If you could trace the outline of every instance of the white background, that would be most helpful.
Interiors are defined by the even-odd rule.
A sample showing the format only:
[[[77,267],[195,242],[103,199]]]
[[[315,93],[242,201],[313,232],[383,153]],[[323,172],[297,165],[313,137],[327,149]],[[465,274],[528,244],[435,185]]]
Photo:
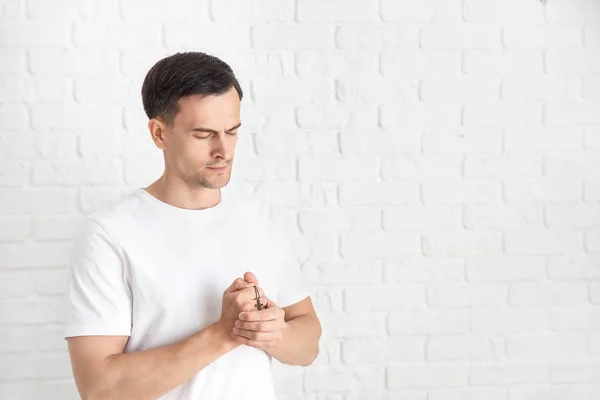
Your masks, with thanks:
[[[80,216],[110,205],[134,188],[151,183],[162,171],[162,155],[151,143],[141,102],[140,87],[147,70],[162,57],[183,50],[207,51],[231,64],[244,86],[243,123],[231,187],[240,187],[281,204],[306,279],[317,292],[313,300],[324,328],[319,359],[310,368],[275,366],[279,398],[287,400],[579,400],[600,398],[600,1],[528,0],[173,0],[0,0],[0,399],[76,399],[62,328],[66,309],[66,261]]]

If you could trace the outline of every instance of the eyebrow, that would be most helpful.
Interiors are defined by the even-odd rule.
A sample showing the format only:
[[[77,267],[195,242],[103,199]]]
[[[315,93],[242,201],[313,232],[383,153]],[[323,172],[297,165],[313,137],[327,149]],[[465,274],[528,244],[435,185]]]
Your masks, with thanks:
[[[191,132],[202,132],[213,133],[218,134],[218,131],[211,129],[202,127],[198,127],[193,129],[192,128]],[[239,128],[241,125],[241,123],[240,123],[235,126],[227,130],[226,132],[230,132],[234,130]]]

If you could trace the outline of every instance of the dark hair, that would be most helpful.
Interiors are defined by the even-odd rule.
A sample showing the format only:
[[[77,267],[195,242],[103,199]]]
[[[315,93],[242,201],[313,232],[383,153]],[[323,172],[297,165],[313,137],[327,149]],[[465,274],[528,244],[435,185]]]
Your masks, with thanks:
[[[190,95],[200,95],[204,96],[224,94],[233,87],[237,92],[241,101],[243,95],[241,87],[230,66],[217,57],[200,52],[179,52],[160,60],[149,70],[144,80],[141,92],[144,109],[149,119],[159,116],[163,118],[168,125],[172,124],[178,111],[178,99]]]

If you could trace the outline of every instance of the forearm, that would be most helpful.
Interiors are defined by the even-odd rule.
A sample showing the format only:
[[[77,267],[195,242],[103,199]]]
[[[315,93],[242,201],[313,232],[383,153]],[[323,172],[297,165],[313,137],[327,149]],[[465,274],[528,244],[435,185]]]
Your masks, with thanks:
[[[315,360],[319,353],[319,340],[322,332],[320,323],[318,319],[311,315],[301,315],[286,322],[287,326],[283,332],[281,340],[275,345],[267,350],[266,352],[282,363],[292,365],[301,365],[305,366],[309,365]]]
[[[110,357],[107,361],[100,376],[102,381],[87,398],[94,400],[133,399],[138,400],[155,399],[160,397],[189,379],[221,356],[238,346],[218,323],[214,323],[203,330],[187,338],[173,344],[149,350],[115,355]]]

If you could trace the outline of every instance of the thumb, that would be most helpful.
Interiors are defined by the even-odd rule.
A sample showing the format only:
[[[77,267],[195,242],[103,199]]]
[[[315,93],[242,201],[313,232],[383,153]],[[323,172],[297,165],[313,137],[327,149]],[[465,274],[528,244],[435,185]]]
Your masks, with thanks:
[[[240,278],[236,278],[233,282],[230,287],[229,287],[225,290],[225,294],[227,294],[235,292],[246,288],[250,286],[246,281]]]
[[[247,282],[255,285],[258,286],[258,281],[255,275],[251,272],[246,272],[244,275],[244,280]]]

